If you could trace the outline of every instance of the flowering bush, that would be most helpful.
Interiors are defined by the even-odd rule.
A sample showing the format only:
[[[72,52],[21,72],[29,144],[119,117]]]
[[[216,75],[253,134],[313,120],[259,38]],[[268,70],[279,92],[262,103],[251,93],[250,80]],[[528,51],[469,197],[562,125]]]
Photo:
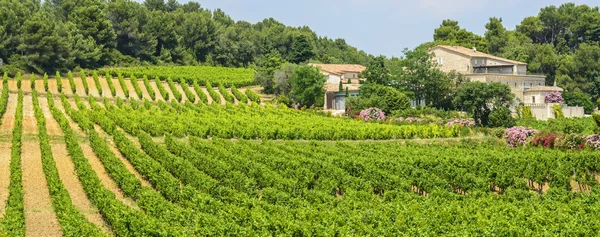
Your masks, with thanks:
[[[587,146],[593,149],[600,149],[600,135],[596,134],[594,134],[586,137],[586,142]]]
[[[458,125],[461,127],[470,127],[475,126],[475,122],[467,119],[454,119],[446,123],[446,126],[451,126]]]
[[[554,91],[545,95],[545,102],[548,103],[557,103],[562,104],[564,100],[560,92],[556,91]]]
[[[538,132],[537,130],[525,128],[525,127],[520,126],[518,127],[507,128],[504,133],[504,137],[507,142],[509,146],[514,147],[525,145],[526,145],[528,139]]]
[[[575,149],[582,149],[585,147],[586,141],[586,137],[582,135],[576,134],[571,134],[567,135],[564,135],[557,139],[555,143],[555,147],[557,148],[574,150]]]
[[[373,121],[382,121],[386,119],[385,113],[380,109],[378,108],[369,108],[361,111],[358,117],[366,122]]]
[[[551,133],[547,131],[543,131],[534,135],[531,141],[531,145],[534,146],[540,146],[546,148],[554,148],[555,146],[556,141],[560,136],[559,134],[555,133]]]

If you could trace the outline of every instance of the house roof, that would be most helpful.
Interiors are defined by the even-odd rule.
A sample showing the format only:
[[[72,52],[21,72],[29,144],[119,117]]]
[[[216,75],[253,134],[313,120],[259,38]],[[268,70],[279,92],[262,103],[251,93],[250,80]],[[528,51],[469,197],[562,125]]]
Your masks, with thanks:
[[[563,90],[562,88],[554,86],[538,86],[530,88],[529,88],[524,91],[525,92],[540,92],[557,91],[562,92]]]
[[[440,48],[444,49],[446,50],[455,52],[472,58],[475,57],[480,57],[492,59],[518,65],[527,65],[527,63],[511,60],[480,52],[475,50],[460,46],[455,46],[439,45],[431,49]]]
[[[359,73],[365,70],[366,68],[367,67],[361,65],[355,64],[308,64],[312,66],[320,68],[320,70],[329,73],[339,75],[346,73]]]

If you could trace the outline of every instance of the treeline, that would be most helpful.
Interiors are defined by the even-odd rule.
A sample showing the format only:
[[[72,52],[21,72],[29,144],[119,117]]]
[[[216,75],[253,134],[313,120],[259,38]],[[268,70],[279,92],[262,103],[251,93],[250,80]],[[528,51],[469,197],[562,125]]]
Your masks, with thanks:
[[[290,27],[270,18],[254,24],[243,21],[235,21],[220,9],[212,11],[201,7],[198,2],[179,3],[175,0],[147,0],[143,3],[127,0],[42,0],[0,0],[0,58],[4,65],[0,67],[0,72],[7,71],[13,76],[18,70],[37,73],[72,70],[79,68],[98,68],[106,66],[159,65],[210,65],[232,67],[249,67],[266,54],[277,55],[289,62],[298,63],[309,61],[317,61],[325,63],[346,63],[367,64],[372,57],[364,52],[350,46],[342,39],[332,39],[317,36],[309,27]]]
[[[528,71],[532,73],[542,73],[547,76],[546,85],[550,86],[555,83],[565,89],[564,97],[568,104],[573,105],[585,106],[588,112],[595,106],[591,101],[600,98],[600,15],[599,8],[571,3],[566,3],[559,6],[549,6],[541,9],[538,15],[525,18],[514,30],[508,30],[503,26],[501,18],[492,17],[485,26],[487,30],[483,36],[479,36],[460,27],[457,21],[445,20],[434,32],[434,41],[420,45],[421,49],[441,44],[450,45],[458,45],[470,48],[476,47],[478,51],[486,52],[494,55],[528,63]]]

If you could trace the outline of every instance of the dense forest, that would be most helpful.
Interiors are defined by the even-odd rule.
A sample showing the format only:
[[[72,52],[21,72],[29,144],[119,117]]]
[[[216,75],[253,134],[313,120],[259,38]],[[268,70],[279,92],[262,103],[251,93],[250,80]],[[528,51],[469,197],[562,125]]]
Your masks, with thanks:
[[[439,44],[458,45],[468,47],[475,47],[480,51],[503,57],[528,63],[528,71],[532,73],[540,73],[547,76],[546,85],[556,84],[565,89],[565,98],[569,104],[593,107],[592,100],[600,98],[600,15],[599,8],[571,3],[566,3],[560,6],[549,6],[541,9],[537,16],[526,17],[514,30],[508,30],[503,26],[501,18],[492,17],[486,25],[486,31],[484,36],[480,36],[460,27],[458,21],[450,20],[443,21],[439,28],[434,30],[433,42],[425,43],[418,47],[426,48]]]
[[[277,55],[288,62],[298,63],[310,60],[328,63],[349,63],[366,64],[373,57],[350,46],[342,39],[332,39],[317,36],[309,27],[290,27],[270,18],[254,24],[243,21],[235,21],[225,13],[218,9],[213,11],[203,8],[196,2],[181,4],[174,0],[146,0],[143,4],[130,0],[0,0],[0,59],[4,64],[0,69],[14,75],[19,70],[37,73],[72,70],[79,68],[98,68],[106,66],[124,66],[154,64],[161,65],[211,65],[233,67],[248,67],[265,55]]]

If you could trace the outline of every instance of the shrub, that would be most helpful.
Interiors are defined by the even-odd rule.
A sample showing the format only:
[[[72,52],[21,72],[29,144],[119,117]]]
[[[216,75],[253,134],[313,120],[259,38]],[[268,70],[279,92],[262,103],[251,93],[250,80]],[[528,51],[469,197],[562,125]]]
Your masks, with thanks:
[[[114,97],[116,97],[116,89],[112,80],[112,76],[109,74],[108,73],[105,77],[107,83],[111,92],[111,95]]]
[[[581,149],[585,146],[586,142],[586,138],[585,136],[573,133],[574,134],[570,134],[561,136],[556,140],[555,145],[556,148],[566,149],[570,149],[572,150],[577,149]]]
[[[71,91],[74,93],[76,93],[76,85],[74,81],[73,75],[71,71],[68,71],[67,75],[70,87],[71,87]]]
[[[562,110],[562,106],[557,104],[555,105],[553,105],[552,108],[555,115],[555,118],[564,118],[564,114]]]
[[[512,117],[511,112],[507,107],[500,107],[490,113],[489,118],[490,123],[489,124],[490,127],[503,127],[507,128],[512,127],[516,125],[516,120]]]
[[[522,146],[526,145],[528,140],[539,131],[536,130],[527,128],[518,126],[520,127],[515,127],[507,128],[504,132],[504,137],[510,147],[515,147]]]
[[[35,90],[35,82],[37,78],[35,75],[35,74],[32,73],[30,76],[30,88],[33,90],[31,91]]]
[[[61,77],[60,72],[57,71],[55,77],[56,82],[58,91],[60,94],[62,91],[62,81]]]
[[[49,92],[48,77],[47,73],[46,72],[43,77],[44,90],[47,92],[48,90]]]
[[[97,71],[93,71],[92,75],[94,82],[95,85],[100,96],[104,95],[103,94],[103,91],[101,83],[100,83]]]
[[[534,135],[531,141],[532,146],[548,148],[554,148],[557,138],[561,136],[559,134],[547,131],[543,131]]]
[[[251,101],[255,102],[260,104],[261,100],[260,101],[260,96],[255,93],[249,88],[247,88],[245,92],[245,93]]]
[[[557,91],[553,91],[555,92],[551,92],[545,95],[545,103],[556,103],[561,104],[565,101],[564,100],[561,93]]]
[[[382,121],[386,119],[385,113],[382,110],[378,108],[367,108],[369,109],[365,109],[360,112],[359,117],[360,118],[366,122],[373,121]]]
[[[85,93],[87,96],[89,93],[89,86],[87,82],[87,78],[85,77],[87,77],[84,70],[82,69],[81,68],[80,74],[80,78],[81,78]]]
[[[587,138],[586,139],[586,145],[591,148],[596,150],[600,149],[600,135],[596,134],[585,137]]]
[[[470,127],[475,126],[475,122],[471,120],[465,119],[453,119],[446,123],[446,126],[452,126],[457,125],[461,127]]]
[[[17,84],[17,88],[20,89],[21,89],[22,80],[22,76],[20,72],[19,71],[16,75]]]

